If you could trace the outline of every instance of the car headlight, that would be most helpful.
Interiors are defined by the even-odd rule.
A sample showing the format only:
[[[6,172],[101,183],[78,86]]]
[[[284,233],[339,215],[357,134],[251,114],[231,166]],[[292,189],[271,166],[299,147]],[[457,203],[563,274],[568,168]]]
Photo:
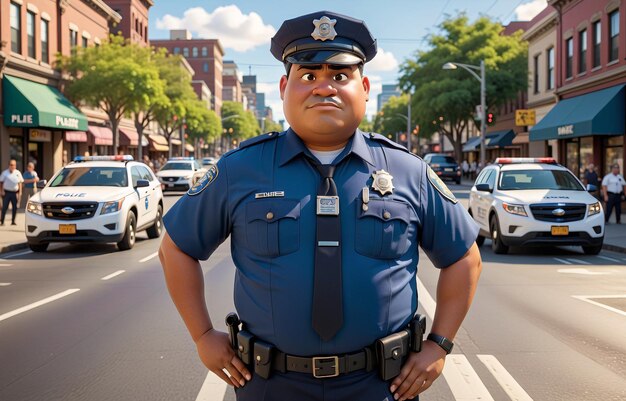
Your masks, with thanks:
[[[33,202],[34,201],[29,201],[26,208],[27,212],[34,213],[32,214],[42,215],[42,207],[41,203]]]
[[[124,199],[123,197],[122,199],[114,201],[109,201],[104,203],[102,208],[101,215],[117,212],[121,209]]]
[[[513,214],[527,217],[527,214],[525,210],[523,205],[519,205],[513,204],[503,203],[502,205],[504,210],[509,213]]]
[[[600,204],[601,203],[597,202],[596,203],[588,205],[588,216],[591,216],[600,213],[602,209]]]

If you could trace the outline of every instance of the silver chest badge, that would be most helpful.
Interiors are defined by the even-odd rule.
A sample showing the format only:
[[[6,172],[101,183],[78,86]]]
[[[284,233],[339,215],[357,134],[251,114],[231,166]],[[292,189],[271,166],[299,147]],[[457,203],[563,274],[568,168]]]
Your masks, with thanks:
[[[392,175],[384,170],[380,170],[372,173],[373,181],[372,188],[377,191],[382,195],[388,193],[392,194],[394,187],[392,181],[393,178]]]
[[[333,40],[337,36],[337,32],[335,31],[334,26],[337,22],[336,19],[331,19],[324,15],[321,19],[314,19],[313,22],[315,28],[311,35],[315,40],[319,40],[323,41],[328,40]]]

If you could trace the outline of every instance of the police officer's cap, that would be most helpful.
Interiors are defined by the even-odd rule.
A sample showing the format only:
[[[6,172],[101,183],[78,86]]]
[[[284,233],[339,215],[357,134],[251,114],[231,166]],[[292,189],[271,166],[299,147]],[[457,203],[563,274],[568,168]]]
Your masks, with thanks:
[[[377,44],[364,22],[347,16],[328,11],[320,11],[284,21],[271,42],[271,52],[274,57],[283,63],[300,64],[322,64],[351,65],[364,63],[370,61],[377,53]]]

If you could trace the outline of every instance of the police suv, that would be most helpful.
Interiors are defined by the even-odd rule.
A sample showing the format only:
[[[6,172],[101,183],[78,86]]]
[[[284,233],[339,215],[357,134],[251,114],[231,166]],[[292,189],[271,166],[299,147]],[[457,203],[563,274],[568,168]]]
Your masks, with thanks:
[[[49,182],[41,181],[38,185],[41,189],[31,197],[27,205],[25,231],[30,250],[43,253],[51,242],[115,242],[120,250],[127,250],[134,246],[137,232],[145,229],[149,238],[157,238],[162,234],[163,197],[161,186],[154,174],[144,163],[133,161],[132,156],[101,156],[79,157],[56,173]]]
[[[206,169],[196,160],[192,157],[174,157],[167,161],[156,174],[162,185],[163,191],[187,191],[206,173]]]
[[[497,158],[495,164],[486,167],[482,170],[470,192],[469,212],[480,227],[480,234],[477,240],[479,247],[484,241],[485,237],[491,237],[493,252],[500,254],[507,253],[509,246],[544,245],[580,245],[586,254],[598,254],[601,250],[604,237],[604,213],[599,201],[589,193],[596,190],[595,185],[587,188],[565,167],[558,164],[551,158]]]

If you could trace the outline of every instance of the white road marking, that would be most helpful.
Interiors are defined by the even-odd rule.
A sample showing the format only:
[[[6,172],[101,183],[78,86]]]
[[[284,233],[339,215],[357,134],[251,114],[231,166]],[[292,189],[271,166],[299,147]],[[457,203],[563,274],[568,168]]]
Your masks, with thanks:
[[[498,360],[492,355],[476,355],[478,357],[492,374],[510,398],[515,401],[534,401],[523,389]]]
[[[44,299],[14,310],[1,315],[0,316],[0,321],[2,321],[22,313],[43,305],[54,301],[74,293],[80,291],[80,289],[70,289]]]
[[[575,263],[582,264],[590,265],[592,264],[583,260],[573,258],[569,258],[568,260]]]
[[[12,266],[12,264],[0,263],[0,267],[7,267]]]
[[[481,380],[464,355],[460,354],[451,354],[446,358],[448,362],[444,365],[443,374],[445,379],[453,395],[455,400],[464,401],[492,401],[494,400]]]
[[[196,399],[196,401],[208,401],[221,400],[223,399],[228,385],[225,382],[212,372],[209,371],[208,375],[205,379]]]
[[[601,258],[607,260],[616,262],[621,263],[621,261],[617,259],[601,255],[597,255],[598,258]]]
[[[26,251],[9,255],[5,256],[5,258],[10,258],[14,257],[21,256],[33,253],[30,249],[29,251]]]
[[[571,265],[572,263],[566,260],[554,257],[553,259],[554,259],[559,262],[565,264]]]
[[[13,283],[0,283],[0,287],[3,286],[8,286],[12,284]]]
[[[557,272],[562,273],[571,274],[592,275],[607,275],[612,273],[606,272],[599,272],[591,271],[585,268],[570,268],[568,269],[558,269]]]
[[[571,296],[574,298],[594,305],[619,314],[626,317],[626,312],[622,310],[597,302],[589,298],[598,299],[607,299],[626,298],[626,294],[619,294],[617,295],[581,295],[575,296],[577,295]]]
[[[158,256],[158,252],[153,252],[155,253],[151,254],[144,258],[140,260],[139,259],[139,263],[143,263],[154,258],[154,257]]]
[[[124,270],[120,270],[113,273],[102,278],[100,279],[103,280],[108,280],[119,275],[123,274],[126,271]]]

